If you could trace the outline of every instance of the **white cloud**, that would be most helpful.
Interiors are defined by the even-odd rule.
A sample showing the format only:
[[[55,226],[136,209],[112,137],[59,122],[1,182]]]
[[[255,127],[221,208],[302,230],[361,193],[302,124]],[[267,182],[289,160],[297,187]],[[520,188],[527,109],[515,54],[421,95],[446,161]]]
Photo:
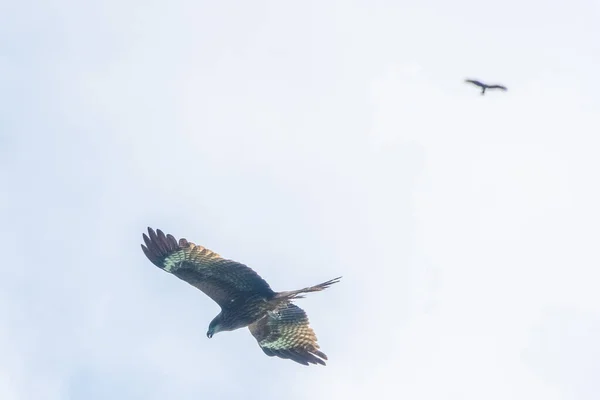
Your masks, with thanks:
[[[596,387],[560,369],[544,371],[536,365],[556,362],[552,345],[535,348],[531,341],[557,331],[556,324],[540,324],[550,307],[570,307],[593,318],[600,313],[595,286],[598,238],[596,132],[600,131],[592,106],[599,99],[582,85],[571,83],[570,65],[584,66],[587,55],[555,68],[541,53],[552,48],[550,41],[532,51],[528,45],[547,29],[526,37],[502,35],[493,21],[489,30],[466,17],[454,22],[459,13],[361,3],[294,7],[266,2],[249,6],[176,3],[169,7],[131,2],[85,8],[41,7],[35,20],[2,24],[4,32],[19,33],[23,52],[11,52],[2,83],[12,101],[0,100],[11,126],[3,137],[2,184],[9,196],[0,197],[0,211],[4,225],[0,238],[7,249],[3,265],[0,349],[3,361],[0,388],[1,398],[94,398],[234,397],[261,392],[261,397],[350,398],[403,396],[418,399],[532,398],[563,399],[571,392],[586,398]],[[205,332],[218,307],[197,290],[152,266],[140,251],[141,235],[148,224],[202,244],[253,267],[277,289],[291,289],[343,275],[342,283],[301,301],[330,360],[327,368],[306,368],[265,356],[245,329],[206,340]],[[461,81],[471,71],[510,83],[508,92],[482,96]],[[527,54],[519,66],[512,61],[514,54]],[[490,39],[495,47],[472,52]],[[534,348],[534,362],[521,356]]]

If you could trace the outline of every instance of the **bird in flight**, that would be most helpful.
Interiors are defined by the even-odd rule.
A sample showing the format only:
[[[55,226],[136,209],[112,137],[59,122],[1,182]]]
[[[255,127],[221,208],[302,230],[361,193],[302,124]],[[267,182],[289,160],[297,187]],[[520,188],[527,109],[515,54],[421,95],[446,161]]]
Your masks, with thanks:
[[[181,238],[178,242],[171,234],[165,235],[159,228],[156,232],[148,227],[148,235],[142,234],[145,245],[141,245],[143,252],[153,264],[183,280],[205,293],[220,306],[221,312],[210,322],[207,333],[208,339],[219,332],[248,327],[258,344],[266,355],[289,359],[304,365],[315,364],[326,365],[327,356],[319,350],[315,333],[309,325],[309,320],[304,310],[292,303],[294,299],[303,298],[304,293],[321,291],[338,282],[341,277],[313,286],[293,291],[275,292],[255,271],[243,264],[223,258],[215,252]]]
[[[466,78],[465,82],[473,84],[481,88],[481,95],[484,95],[486,90],[489,89],[500,89],[504,91],[508,91],[506,87],[501,85],[488,85],[477,80],[467,79]]]

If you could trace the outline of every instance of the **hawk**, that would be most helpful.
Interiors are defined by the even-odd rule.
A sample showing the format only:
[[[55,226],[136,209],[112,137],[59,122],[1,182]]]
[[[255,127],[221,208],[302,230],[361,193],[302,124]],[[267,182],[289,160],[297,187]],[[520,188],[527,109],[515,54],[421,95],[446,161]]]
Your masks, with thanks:
[[[142,234],[145,245],[141,245],[143,252],[153,264],[183,280],[202,291],[220,306],[221,312],[210,322],[207,333],[208,339],[219,332],[236,330],[247,326],[266,355],[289,359],[304,365],[315,364],[326,365],[327,356],[319,350],[315,333],[309,325],[309,320],[304,310],[292,303],[294,299],[303,298],[303,293],[322,291],[342,279],[339,277],[317,285],[293,291],[275,292],[255,271],[243,264],[223,258],[215,252],[181,238],[178,242],[171,234],[165,235],[160,229],[156,231],[148,227],[148,235]]]
[[[484,95],[486,90],[489,89],[500,89],[504,91],[508,91],[506,87],[501,85],[488,85],[479,81],[476,80],[466,79],[465,82],[473,84],[481,88],[481,95]]]

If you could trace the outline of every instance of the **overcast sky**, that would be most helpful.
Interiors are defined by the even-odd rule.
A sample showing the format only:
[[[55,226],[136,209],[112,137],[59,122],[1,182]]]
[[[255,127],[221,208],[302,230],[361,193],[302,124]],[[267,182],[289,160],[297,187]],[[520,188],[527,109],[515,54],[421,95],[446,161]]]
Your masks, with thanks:
[[[0,0],[0,240],[3,256],[0,268],[0,399],[305,399],[526,400],[597,399],[600,394],[600,261],[599,160],[600,110],[600,3],[596,1],[435,1],[150,1],[109,0],[101,2]],[[341,283],[297,302],[307,312],[329,362],[326,367],[306,366],[264,355],[246,328],[206,338],[207,325],[220,309],[205,294],[150,264],[139,247],[148,226],[185,238],[252,267],[277,290],[295,289],[344,275]],[[483,96],[465,78],[505,84],[509,92],[490,92]]]

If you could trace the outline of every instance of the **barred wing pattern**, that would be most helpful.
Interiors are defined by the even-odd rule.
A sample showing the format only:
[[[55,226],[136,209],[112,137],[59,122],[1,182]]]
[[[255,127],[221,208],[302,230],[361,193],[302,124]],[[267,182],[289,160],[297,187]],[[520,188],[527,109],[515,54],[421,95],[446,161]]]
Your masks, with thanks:
[[[307,314],[299,307],[291,303],[287,302],[281,304],[278,308],[270,312],[260,320],[250,325],[249,329],[266,355],[279,357],[285,359],[290,359],[304,365],[315,364],[327,365],[323,360],[327,360],[327,356],[322,352],[318,350],[317,338],[313,330],[309,325]]]
[[[171,234],[165,235],[159,228],[156,232],[148,227],[148,236],[144,233],[143,238],[146,246],[141,245],[143,252],[153,264],[187,282],[202,291],[223,308],[233,299],[250,294],[262,294],[268,298],[274,295],[273,291],[265,280],[260,277],[257,273],[245,265],[231,260],[224,259],[217,253],[181,238],[178,242]]]

